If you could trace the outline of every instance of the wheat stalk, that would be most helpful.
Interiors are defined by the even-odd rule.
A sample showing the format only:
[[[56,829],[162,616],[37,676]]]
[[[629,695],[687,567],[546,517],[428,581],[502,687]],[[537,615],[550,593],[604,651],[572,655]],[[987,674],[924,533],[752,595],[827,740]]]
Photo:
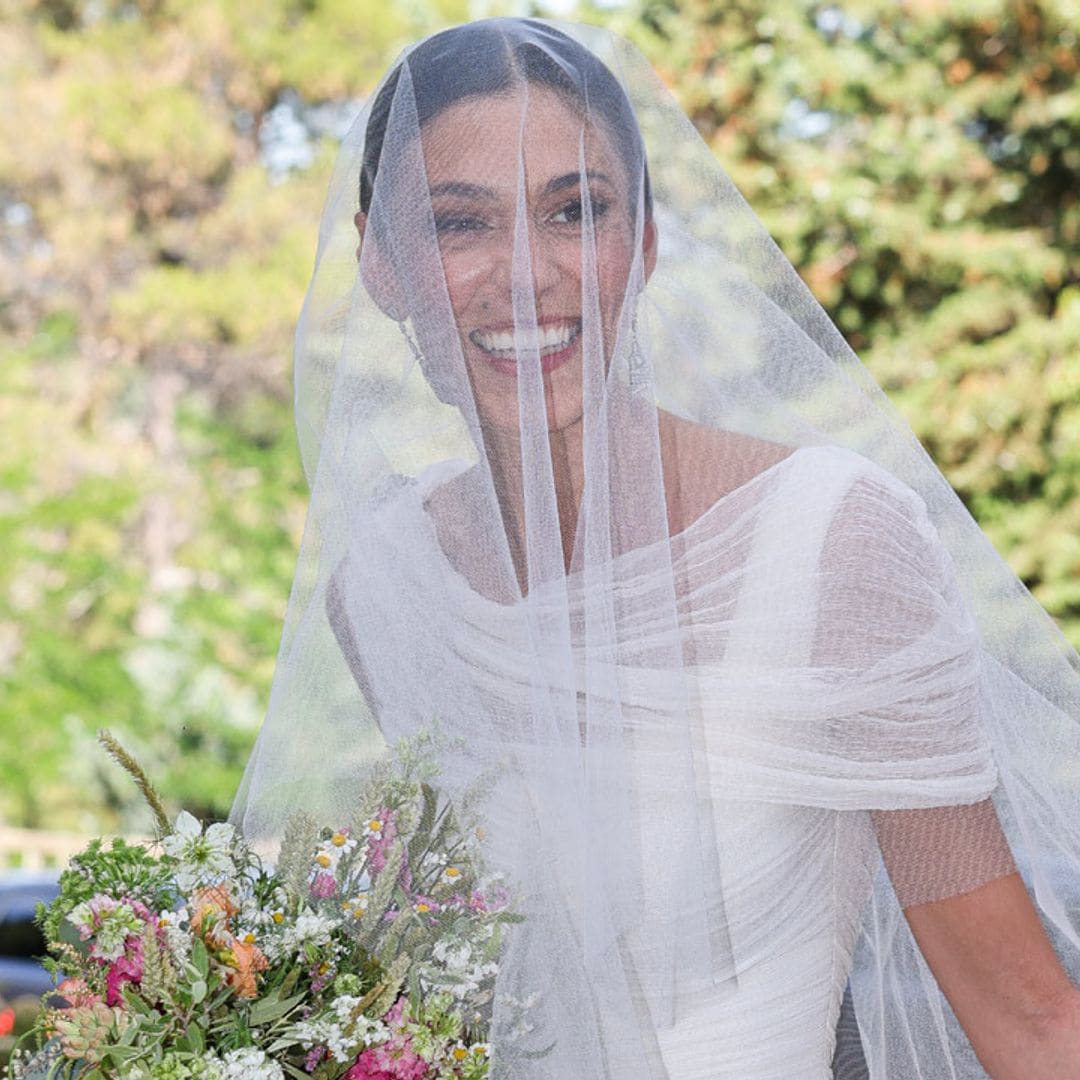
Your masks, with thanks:
[[[172,832],[172,826],[160,796],[142,768],[107,729],[99,729],[97,733],[98,741],[115,761],[130,775],[143,795],[155,818],[159,839]]]

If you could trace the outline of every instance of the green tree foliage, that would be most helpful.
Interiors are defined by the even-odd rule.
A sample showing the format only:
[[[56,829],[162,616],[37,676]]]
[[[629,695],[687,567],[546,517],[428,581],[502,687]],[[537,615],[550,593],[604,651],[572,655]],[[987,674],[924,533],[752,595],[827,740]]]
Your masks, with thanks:
[[[144,828],[135,791],[96,747],[92,732],[107,724],[144,763],[169,800],[209,814],[226,810],[263,711],[306,502],[291,420],[289,341],[312,261],[319,208],[334,150],[332,138],[313,133],[303,167],[268,166],[264,137],[282,103],[346,103],[361,98],[406,40],[493,7],[461,0],[265,0],[8,0],[0,35],[0,431],[0,817],[25,825]],[[638,40],[779,242],[904,412],[1002,551],[1080,645],[1080,202],[1080,90],[1077,83],[1080,0],[873,0],[829,6],[783,0],[634,0],[585,12]]]
[[[593,11],[642,45],[777,241],[907,418],[984,529],[1075,644],[1080,645],[1080,17],[1080,0],[848,0],[834,5],[778,0],[639,0],[616,13]]]
[[[373,0],[269,0],[254,7],[239,0],[140,0],[136,2],[18,2],[0,24],[0,249],[0,419],[5,435],[0,453],[0,731],[0,818],[34,826],[140,828],[137,793],[94,745],[95,728],[107,724],[137,754],[173,802],[216,816],[227,810],[264,709],[305,507],[305,492],[291,422],[289,342],[312,262],[317,221],[334,149],[332,139],[312,137],[306,168],[268,172],[260,154],[259,134],[287,94],[303,104],[360,102],[400,46],[442,24],[469,17],[466,0],[427,0],[389,5]]]

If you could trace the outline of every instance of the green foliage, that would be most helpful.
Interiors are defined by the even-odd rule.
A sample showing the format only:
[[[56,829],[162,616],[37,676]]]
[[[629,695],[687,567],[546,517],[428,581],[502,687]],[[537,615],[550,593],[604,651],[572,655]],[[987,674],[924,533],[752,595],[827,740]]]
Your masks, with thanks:
[[[121,838],[114,838],[108,843],[94,839],[84,852],[74,857],[61,875],[59,883],[61,899],[56,900],[46,908],[39,904],[38,916],[45,937],[49,940],[62,939],[62,926],[68,913],[81,903],[90,900],[99,889],[115,896],[127,896],[145,903],[153,912],[170,908],[175,896],[165,890],[172,864],[172,860],[158,858],[141,846],[127,843]]]
[[[30,220],[19,226],[0,215],[0,425],[0,756],[6,762],[0,816],[24,825],[143,831],[152,827],[137,793],[95,747],[93,731],[107,724],[160,781],[164,800],[212,817],[227,811],[266,701],[307,498],[291,423],[289,341],[315,251],[316,223],[335,147],[317,143],[312,166],[272,179],[259,161],[259,127],[287,89],[310,103],[363,97],[401,47],[429,29],[501,7],[464,0],[269,0],[254,10],[239,0],[27,0],[3,21],[0,54],[7,108],[0,113],[0,189],[5,205],[25,203]],[[791,0],[631,0],[582,11],[637,40],[815,293],[918,432],[993,540],[1074,642],[1080,646],[1080,68],[1078,0],[845,1],[836,6]]]
[[[1080,646],[1080,459],[1080,374],[1076,309],[1080,271],[1080,6],[1073,0],[887,3],[882,0],[852,0],[834,5],[780,0],[640,0],[618,11],[613,22],[645,49],[767,227],[892,398],[998,547],[1071,638]],[[612,22],[606,9],[596,8],[591,17]]]

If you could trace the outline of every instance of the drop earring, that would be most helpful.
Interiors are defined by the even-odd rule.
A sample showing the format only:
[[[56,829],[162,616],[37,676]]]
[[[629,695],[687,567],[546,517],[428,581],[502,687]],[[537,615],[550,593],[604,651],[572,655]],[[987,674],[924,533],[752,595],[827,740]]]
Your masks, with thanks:
[[[638,317],[636,309],[632,315],[631,328],[631,341],[628,359],[628,379],[631,392],[637,394],[647,389],[651,382],[647,358],[641,348],[638,336]]]
[[[415,362],[423,368],[423,356],[416,341],[409,332],[403,319],[398,319],[397,324],[400,332],[409,346],[410,351]]]
[[[454,375],[446,363],[434,363],[425,357],[416,340],[409,331],[404,319],[398,319],[397,325],[409,348],[412,358],[419,367],[425,380],[440,400],[447,404],[457,405],[461,396],[461,390],[455,390]],[[408,374],[409,367],[402,367],[402,379]]]

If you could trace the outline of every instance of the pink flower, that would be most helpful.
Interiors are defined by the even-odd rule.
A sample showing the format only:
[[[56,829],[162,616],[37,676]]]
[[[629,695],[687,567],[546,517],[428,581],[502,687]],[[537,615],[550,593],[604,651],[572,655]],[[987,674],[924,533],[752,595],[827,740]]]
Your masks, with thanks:
[[[388,1043],[364,1050],[342,1080],[425,1080],[430,1074],[430,1065],[411,1049],[411,1041],[407,1036],[404,1040],[394,1039]]]
[[[337,888],[336,880],[332,874],[324,872],[319,872],[310,885],[310,893],[313,897],[323,899],[333,896]]]
[[[393,1029],[397,1029],[401,1024],[406,1005],[406,997],[401,995],[386,1013],[383,1017],[384,1022]]]
[[[157,921],[147,906],[140,901],[125,896],[124,901],[132,910],[143,922],[156,924]]]
[[[122,1005],[123,1001],[121,990],[123,983],[128,982],[138,984],[141,980],[143,972],[142,939],[130,934],[125,943],[125,954],[111,963],[106,974],[106,1004],[110,1006]]]
[[[313,1072],[327,1052],[325,1047],[321,1046],[314,1046],[308,1053],[305,1059],[304,1066],[304,1070],[309,1073]]]
[[[70,1007],[77,1008],[93,1005],[101,1000],[99,996],[90,989],[84,979],[77,977],[67,977],[57,987],[57,994],[65,999]]]
[[[424,1080],[431,1075],[431,1067],[427,1061],[413,1051],[410,1037],[403,1034],[401,1029],[407,1019],[406,1013],[408,1003],[406,995],[400,995],[382,1019],[395,1034],[389,1041],[381,1045],[369,1048],[362,1052],[342,1080]]]
[[[382,827],[378,835],[369,838],[367,846],[367,860],[369,868],[372,874],[378,874],[386,867],[388,850],[396,837],[396,828],[393,811],[386,810],[381,812]]]
[[[495,883],[489,888],[487,899],[488,908],[498,910],[507,907],[511,901],[511,895],[509,890],[502,884]]]

